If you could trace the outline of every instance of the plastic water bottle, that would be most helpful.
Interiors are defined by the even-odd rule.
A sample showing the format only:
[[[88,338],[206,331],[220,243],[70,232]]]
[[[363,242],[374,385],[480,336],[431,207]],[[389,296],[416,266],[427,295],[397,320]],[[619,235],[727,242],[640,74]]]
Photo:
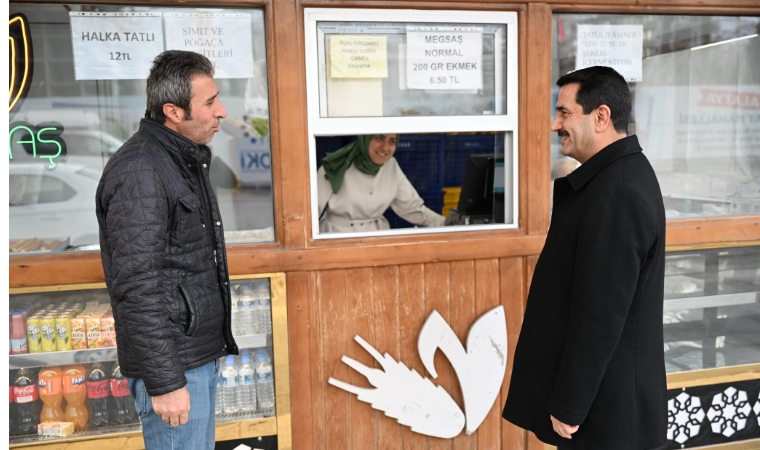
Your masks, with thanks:
[[[274,408],[275,402],[274,385],[273,380],[272,365],[261,354],[257,354],[256,377],[256,387],[258,404],[261,411]]]
[[[235,366],[234,355],[230,355],[226,357],[221,376],[221,382],[223,405],[223,413],[236,413],[239,409],[238,405],[239,403],[238,398],[239,394],[238,385],[238,373]]]
[[[239,295],[237,291],[236,286],[230,285],[230,293],[231,315],[231,328],[233,332],[233,335],[239,335],[238,331],[239,327],[239,320],[238,307]]]
[[[257,397],[255,381],[255,373],[251,363],[250,356],[243,353],[239,375],[240,384],[239,389],[239,406],[241,411],[246,412],[251,412],[256,410]]]
[[[238,302],[238,335],[248,335],[257,333],[256,327],[257,323],[257,315],[255,299],[251,285],[246,284],[241,286],[241,290]]]
[[[221,384],[221,377],[217,377],[217,387],[215,401],[215,414],[218,415],[222,413],[223,411],[224,404],[223,400],[223,396]]]
[[[271,299],[268,284],[262,284],[257,287],[255,295],[256,295],[256,306],[258,313],[258,333],[263,334],[272,334]]]

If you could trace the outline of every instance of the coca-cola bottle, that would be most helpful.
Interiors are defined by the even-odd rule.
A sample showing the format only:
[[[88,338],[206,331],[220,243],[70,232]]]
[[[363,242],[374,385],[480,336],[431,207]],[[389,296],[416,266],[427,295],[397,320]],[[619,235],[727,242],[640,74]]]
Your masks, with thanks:
[[[10,384],[9,389],[9,434],[13,436],[19,434],[17,427],[17,406],[15,403],[14,386]]]
[[[114,409],[111,418],[111,424],[118,425],[133,423],[137,421],[137,415],[135,409],[135,403],[129,389],[127,378],[123,376],[120,370],[120,366],[118,362],[115,362],[111,375],[111,391],[113,398]]]
[[[13,384],[13,393],[17,407],[17,428],[22,435],[37,433],[37,426],[39,423],[39,415],[41,408],[39,402],[37,380],[34,371],[25,368],[19,370],[16,375]]]
[[[87,375],[87,398],[89,399],[90,409],[89,419],[91,427],[98,427],[108,425],[109,419],[109,410],[108,399],[110,395],[110,386],[109,379],[103,366],[99,363],[94,363]]]

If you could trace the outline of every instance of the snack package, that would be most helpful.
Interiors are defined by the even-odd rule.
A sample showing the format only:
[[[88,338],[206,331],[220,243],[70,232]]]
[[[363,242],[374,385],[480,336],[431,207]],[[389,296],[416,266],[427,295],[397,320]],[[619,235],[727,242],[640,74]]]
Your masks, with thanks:
[[[73,422],[55,422],[43,422],[38,425],[38,436],[46,436],[63,437],[68,436],[74,433],[74,426]]]

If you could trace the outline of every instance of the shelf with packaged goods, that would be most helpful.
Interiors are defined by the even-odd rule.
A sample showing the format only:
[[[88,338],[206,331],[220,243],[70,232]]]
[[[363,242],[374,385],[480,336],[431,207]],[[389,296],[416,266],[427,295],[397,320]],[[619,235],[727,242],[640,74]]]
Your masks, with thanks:
[[[50,366],[58,366],[82,363],[87,363],[109,361],[115,361],[117,358],[117,347],[109,347],[107,348],[99,348],[52,352],[12,355],[9,356],[9,369],[32,368]],[[254,334],[256,335],[235,336],[235,341],[240,349],[249,348],[272,347],[272,334]]]

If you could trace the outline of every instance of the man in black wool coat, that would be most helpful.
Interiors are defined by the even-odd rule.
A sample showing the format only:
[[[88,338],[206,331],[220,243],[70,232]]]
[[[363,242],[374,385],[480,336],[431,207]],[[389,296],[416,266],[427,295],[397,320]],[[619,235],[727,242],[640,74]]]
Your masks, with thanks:
[[[631,93],[623,77],[611,68],[598,66],[575,71],[556,81],[561,88],[551,129],[561,137],[561,153],[583,164],[568,176],[555,180],[551,225],[532,280],[523,324],[515,354],[511,382],[502,417],[519,426],[534,432],[539,439],[562,449],[645,450],[660,448],[666,443],[667,409],[662,320],[663,310],[665,238],[665,215],[661,192],[654,172],[635,135],[626,135],[632,107]]]

